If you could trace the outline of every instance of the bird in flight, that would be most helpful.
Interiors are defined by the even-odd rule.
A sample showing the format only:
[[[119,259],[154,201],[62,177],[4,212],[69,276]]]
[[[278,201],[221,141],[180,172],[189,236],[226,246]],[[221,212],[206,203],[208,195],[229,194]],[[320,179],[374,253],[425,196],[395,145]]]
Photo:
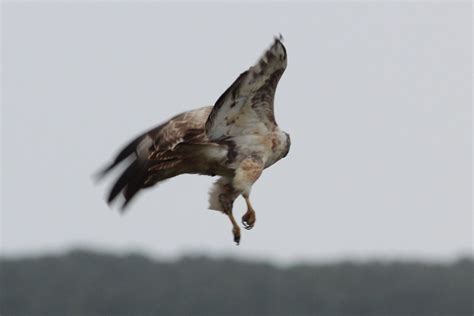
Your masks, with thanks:
[[[256,215],[249,198],[252,187],[264,170],[286,156],[290,148],[290,135],[282,130],[277,125],[274,114],[274,98],[276,87],[287,65],[287,54],[280,35],[267,50],[257,63],[241,74],[217,100],[213,106],[207,106],[179,114],[158,126],[147,131],[133,140],[120,151],[113,161],[98,173],[99,179],[124,161],[129,161],[128,165],[112,186],[107,199],[109,205],[121,194],[123,198],[122,211],[140,190],[151,187],[164,180],[183,174],[198,174],[219,177],[210,190],[209,209],[220,211],[228,216],[232,224],[233,239],[238,245],[241,237],[240,229],[233,215],[233,204],[236,198],[242,195],[246,202],[247,210],[242,219],[243,228],[250,229],[254,227],[256,220]]]

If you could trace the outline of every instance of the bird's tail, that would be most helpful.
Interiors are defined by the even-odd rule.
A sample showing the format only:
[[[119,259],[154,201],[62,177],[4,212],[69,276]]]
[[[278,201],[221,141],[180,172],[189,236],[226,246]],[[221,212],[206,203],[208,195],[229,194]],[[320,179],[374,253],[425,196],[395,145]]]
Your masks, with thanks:
[[[145,135],[141,135],[135,139],[128,144],[120,151],[112,162],[101,169],[94,174],[95,181],[99,181],[103,178],[112,170],[117,166],[135,154],[136,149],[140,143],[144,140]]]
[[[117,156],[112,162],[101,170],[96,174],[97,180],[103,177],[120,164],[128,160],[129,164],[116,180],[106,198],[109,205],[113,203],[119,196],[121,192],[123,197],[123,202],[120,208],[122,212],[141,189],[150,187],[160,182],[184,173],[199,173],[192,161],[196,161],[196,157],[207,144],[185,143],[181,143],[170,150],[157,151],[150,136],[146,134],[137,138],[128,144]]]
[[[139,136],[124,147],[117,155],[114,160],[96,173],[95,176],[96,180],[100,180],[119,165],[128,161],[128,165],[116,180],[106,198],[108,204],[111,205],[122,192],[123,202],[120,208],[123,212],[126,207],[142,188],[149,187],[159,182],[177,175],[175,166],[181,162],[179,157],[163,157],[163,159],[149,159],[150,152],[152,151],[154,144],[149,132]]]

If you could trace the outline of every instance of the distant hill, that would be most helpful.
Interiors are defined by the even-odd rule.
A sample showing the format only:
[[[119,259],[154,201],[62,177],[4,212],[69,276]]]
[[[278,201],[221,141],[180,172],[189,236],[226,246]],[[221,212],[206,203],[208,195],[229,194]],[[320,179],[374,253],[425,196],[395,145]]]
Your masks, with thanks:
[[[123,256],[107,255],[84,251],[76,251],[60,256],[46,256],[38,258],[0,259],[0,312],[2,316],[132,316],[165,315],[250,315],[262,316],[266,315],[371,316],[419,316],[423,315],[438,316],[473,315],[473,289],[474,263],[472,259],[461,259],[451,264],[432,264],[412,262],[373,262],[365,263],[345,262],[330,264],[296,265],[285,268],[279,268],[270,264],[245,262],[228,259],[211,259],[203,257],[187,257],[174,262],[162,262],[136,255]]]

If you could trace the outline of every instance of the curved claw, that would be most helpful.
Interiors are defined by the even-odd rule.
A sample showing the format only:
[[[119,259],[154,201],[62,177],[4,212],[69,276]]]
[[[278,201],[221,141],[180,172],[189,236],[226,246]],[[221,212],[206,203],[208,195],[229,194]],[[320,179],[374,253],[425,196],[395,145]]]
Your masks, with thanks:
[[[240,241],[240,234],[239,236],[235,235],[234,236],[234,243],[235,241],[236,245],[239,245]]]
[[[242,221],[243,227],[247,230],[249,230],[253,228],[255,224],[256,220],[255,212],[248,212],[242,217]]]
[[[235,245],[239,245],[241,236],[240,234],[240,230],[236,229],[233,229],[234,241],[237,244]]]
[[[253,228],[253,225],[252,225],[247,222],[248,221],[242,220],[242,222],[244,229],[249,230]]]

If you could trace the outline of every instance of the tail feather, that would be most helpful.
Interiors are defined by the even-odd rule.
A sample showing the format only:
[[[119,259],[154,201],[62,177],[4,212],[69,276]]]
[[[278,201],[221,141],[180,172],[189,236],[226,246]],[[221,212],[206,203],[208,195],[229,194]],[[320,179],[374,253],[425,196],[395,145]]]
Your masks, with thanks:
[[[120,176],[116,181],[109,193],[107,200],[107,203],[112,203],[122,190],[126,188],[131,179],[133,179],[135,173],[138,168],[138,163],[139,162],[135,161],[134,162],[127,167],[127,168]]]
[[[124,201],[120,208],[123,212],[129,204],[141,189],[152,186],[162,181],[177,175],[176,170],[174,167],[182,161],[174,161],[172,165],[169,161],[162,161],[145,160],[137,158],[134,162],[132,162],[116,181],[109,194],[107,201],[110,205],[122,192]]]
[[[113,169],[122,162],[128,158],[133,155],[140,155],[140,146],[144,141],[149,139],[157,141],[157,136],[164,126],[164,124],[160,125],[151,129],[135,138],[130,142],[120,151],[112,162],[104,167],[95,174],[95,177],[99,180],[103,178],[106,175]]]
[[[201,151],[203,144],[192,142],[197,142],[196,137],[200,135],[195,129],[190,129],[190,136],[186,134],[177,138],[181,141],[173,146],[167,146],[166,139],[162,139],[162,135],[158,133],[161,126],[141,135],[133,140],[120,151],[110,164],[106,166],[95,175],[98,179],[102,178],[120,164],[128,161],[128,165],[117,178],[111,189],[106,197],[107,202],[110,206],[121,194],[123,197],[123,202],[120,207],[123,212],[132,200],[138,193],[142,189],[150,187],[162,181],[193,170],[194,166],[190,161]]]
[[[150,174],[149,166],[151,165],[150,161],[137,161],[138,165],[134,168],[134,172],[133,177],[130,178],[123,192],[123,195],[125,200],[121,207],[122,211],[124,211],[126,207],[139,191],[146,186],[146,181]]]
[[[135,153],[136,149],[140,142],[144,139],[145,135],[141,135],[128,144],[125,148],[123,148],[112,162],[104,167],[95,174],[95,177],[99,180],[103,178],[106,175],[119,164]]]

